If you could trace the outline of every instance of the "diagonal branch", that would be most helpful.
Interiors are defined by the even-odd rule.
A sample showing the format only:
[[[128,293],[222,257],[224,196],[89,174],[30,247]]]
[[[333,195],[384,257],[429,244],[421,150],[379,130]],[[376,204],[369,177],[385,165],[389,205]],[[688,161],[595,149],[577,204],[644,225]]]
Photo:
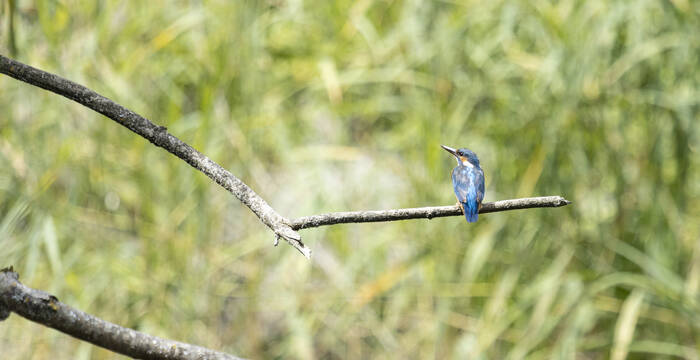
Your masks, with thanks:
[[[440,217],[456,216],[464,214],[458,206],[445,206],[414,208],[368,211],[340,212],[316,215],[298,218],[291,221],[291,227],[295,230],[329,225],[349,223],[381,222],[414,219],[430,219]],[[504,200],[482,204],[479,214],[521,209],[565,206],[572,203],[560,196],[548,196],[546,197],[538,197]]]
[[[73,308],[60,302],[56,297],[43,291],[30,288],[18,281],[19,275],[10,268],[0,270],[0,321],[4,320],[13,312],[32,321],[48,326],[79,339],[130,357],[144,359],[180,359],[184,360],[205,359],[240,359],[234,356],[193,345],[157,337],[119,326]]]
[[[0,55],[0,72],[19,80],[45,89],[70,99],[106,116],[148,140],[155,145],[163,148],[186,162],[203,173],[237,197],[242,202],[251,209],[253,213],[279,237],[283,238],[309,259],[312,251],[301,242],[301,236],[288,225],[288,220],[279,214],[262,198],[243,182],[231,173],[186,143],[168,132],[166,128],[155,124],[138,114],[87,88],[57,75],[40,70]]]

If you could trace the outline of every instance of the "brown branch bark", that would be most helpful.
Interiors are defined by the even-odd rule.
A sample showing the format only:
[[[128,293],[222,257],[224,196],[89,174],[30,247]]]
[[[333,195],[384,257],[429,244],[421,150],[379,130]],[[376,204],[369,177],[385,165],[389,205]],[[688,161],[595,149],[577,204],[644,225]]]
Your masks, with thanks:
[[[119,326],[73,308],[60,302],[56,297],[43,291],[30,288],[18,281],[19,275],[10,268],[0,270],[0,321],[4,320],[13,312],[27,319],[48,326],[79,339],[130,357],[142,359],[180,359],[184,360],[217,359],[239,359],[238,357],[197,346],[157,337]]]
[[[295,230],[329,225],[349,223],[381,222],[414,219],[430,219],[439,217],[462,216],[462,212],[458,205],[446,206],[411,208],[368,211],[340,212],[316,215],[298,218],[291,221],[291,227]],[[538,197],[504,200],[482,204],[479,214],[512,210],[548,207],[559,207],[572,203],[560,196],[548,196],[546,197]]]
[[[281,237],[307,257],[311,257],[311,250],[302,243],[301,236],[288,225],[288,220],[279,214],[262,198],[243,182],[231,173],[186,143],[168,132],[166,128],[155,124],[138,114],[93,91],[86,87],[51,73],[43,71],[4,56],[0,54],[0,72],[26,83],[43,88],[77,102],[97,112],[102,114],[183,160],[203,173],[230,192],[249,208],[257,217],[275,233],[277,238]]]

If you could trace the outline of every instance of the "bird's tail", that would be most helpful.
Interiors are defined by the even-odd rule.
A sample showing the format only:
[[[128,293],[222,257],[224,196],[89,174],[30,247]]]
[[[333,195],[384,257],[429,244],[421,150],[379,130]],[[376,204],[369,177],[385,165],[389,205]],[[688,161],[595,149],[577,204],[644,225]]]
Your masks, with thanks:
[[[478,206],[477,204],[473,204],[474,206],[468,202],[464,202],[466,203],[462,203],[465,217],[468,222],[471,223],[476,222],[478,219]]]

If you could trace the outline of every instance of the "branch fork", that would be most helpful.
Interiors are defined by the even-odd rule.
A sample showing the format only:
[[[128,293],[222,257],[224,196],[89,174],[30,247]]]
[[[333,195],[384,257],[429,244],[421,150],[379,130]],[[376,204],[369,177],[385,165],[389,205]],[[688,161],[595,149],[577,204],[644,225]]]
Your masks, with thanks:
[[[183,160],[216,182],[234,195],[244,204],[266,225],[274,232],[276,236],[282,238],[308,258],[311,258],[311,250],[302,243],[300,235],[288,225],[289,221],[279,214],[263,199],[247,185],[227,170],[198,151],[191,146],[168,132],[166,127],[159,126],[140,115],[84,86],[66,79],[0,55],[0,72],[19,80],[50,91],[79,103],[97,112],[102,114]]]
[[[303,243],[297,230],[333,224],[390,221],[463,215],[458,206],[446,206],[370,211],[342,212],[309,216],[290,220],[277,213],[268,203],[241,180],[215,162],[175,136],[169,133],[165,127],[157,125],[140,115],[124,107],[86,87],[66,79],[0,55],[0,72],[19,80],[45,89],[70,99],[104,115],[183,160],[207,176],[234,195],[254,213],[275,235],[274,246],[282,238],[307,258],[311,258],[311,250]],[[561,196],[544,197],[504,200],[491,203],[484,203],[479,213],[483,213],[540,207],[556,207],[571,204]]]

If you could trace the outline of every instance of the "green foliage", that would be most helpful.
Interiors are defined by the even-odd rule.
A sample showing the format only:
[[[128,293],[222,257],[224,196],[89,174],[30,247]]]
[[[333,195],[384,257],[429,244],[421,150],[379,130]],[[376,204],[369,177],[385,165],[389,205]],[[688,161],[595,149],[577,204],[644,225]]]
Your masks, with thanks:
[[[272,248],[273,235],[239,202],[200,173],[109,120],[70,101],[0,75],[0,267],[14,265],[26,285],[50,291],[70,305],[127,327],[252,358],[626,358],[698,358],[700,321],[700,8],[692,1],[340,1],[101,2],[97,1],[22,1],[0,8],[2,20],[14,18],[12,31],[1,21],[0,48],[5,55],[15,43],[19,60],[86,85],[162,125],[243,179],[286,217],[333,211],[453,204],[449,173],[455,162],[438,145],[467,146],[479,154],[487,179],[486,201],[525,196],[562,195],[574,202],[572,206],[483,215],[473,226],[460,218],[335,226],[301,231],[316,257],[310,263],[288,246]],[[3,359],[116,358],[113,354],[12,315],[0,325]]]

